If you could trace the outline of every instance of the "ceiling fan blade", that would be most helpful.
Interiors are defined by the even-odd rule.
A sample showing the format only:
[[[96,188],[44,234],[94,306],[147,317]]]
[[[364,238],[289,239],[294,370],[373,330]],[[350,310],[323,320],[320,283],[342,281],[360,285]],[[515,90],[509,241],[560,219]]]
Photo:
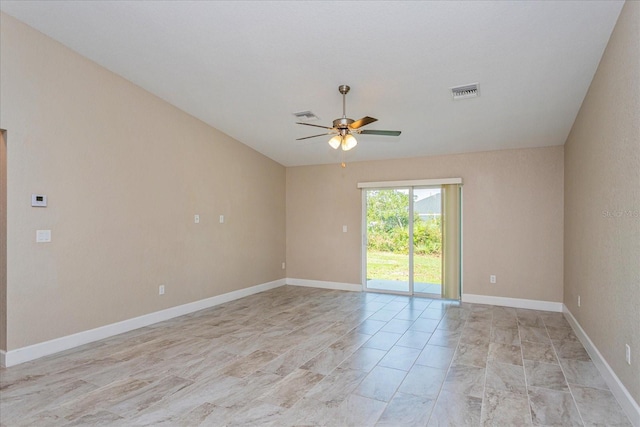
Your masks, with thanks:
[[[332,129],[334,128],[330,127],[319,125],[308,123],[300,122],[296,122],[296,124],[304,125],[309,126],[317,127],[327,129]]]
[[[349,127],[352,129],[356,129],[374,122],[378,120],[378,119],[367,116],[364,117],[352,123]]]
[[[321,136],[332,135],[335,133],[324,133],[326,134],[321,134],[305,137],[296,139],[297,141],[302,140],[318,137]]]
[[[399,136],[401,133],[401,131],[378,130],[377,130],[363,130],[358,133],[361,134],[379,135],[386,136]]]

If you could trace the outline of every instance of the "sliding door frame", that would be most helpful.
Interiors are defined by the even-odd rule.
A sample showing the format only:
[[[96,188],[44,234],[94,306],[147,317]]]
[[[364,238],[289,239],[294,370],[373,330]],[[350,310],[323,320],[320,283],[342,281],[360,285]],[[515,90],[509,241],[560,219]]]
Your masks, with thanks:
[[[364,182],[357,185],[361,192],[362,207],[361,234],[361,281],[363,290],[369,292],[386,293],[404,295],[415,295],[414,288],[414,243],[413,239],[414,207],[414,203],[413,198],[414,188],[440,187],[445,184],[460,184],[460,191],[459,195],[460,199],[460,239],[459,243],[460,259],[460,294],[462,294],[462,182],[462,178],[444,178],[442,179],[408,180],[402,181]],[[368,243],[367,238],[367,190],[384,190],[386,189],[409,189],[409,281],[408,292],[400,291],[393,291],[378,289],[369,289],[367,286],[367,247]],[[418,296],[428,296],[432,294],[419,293]]]

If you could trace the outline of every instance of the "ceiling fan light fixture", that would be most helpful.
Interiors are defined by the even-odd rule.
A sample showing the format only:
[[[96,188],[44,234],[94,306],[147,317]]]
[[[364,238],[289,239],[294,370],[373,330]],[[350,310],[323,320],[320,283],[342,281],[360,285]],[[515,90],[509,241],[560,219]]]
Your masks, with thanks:
[[[388,136],[399,136],[401,131],[375,130],[362,130],[361,128],[378,120],[372,117],[366,116],[358,120],[354,120],[346,116],[346,95],[351,88],[347,85],[341,85],[338,89],[342,96],[343,106],[343,113],[342,117],[334,120],[331,127],[303,122],[296,122],[297,124],[325,129],[329,132],[296,139],[297,140],[304,140],[329,135],[333,136],[328,142],[331,147],[336,150],[340,148],[344,151],[348,151],[357,146],[358,142],[353,134],[364,134]],[[309,111],[299,112],[294,114],[300,119],[306,118],[314,114]]]
[[[338,149],[342,144],[342,137],[341,135],[337,135],[333,137],[328,141],[328,142],[330,146],[334,149]]]
[[[357,145],[357,141],[355,137],[353,135],[349,134],[344,137],[344,139],[342,143],[342,148],[344,151],[348,151],[355,147]]]

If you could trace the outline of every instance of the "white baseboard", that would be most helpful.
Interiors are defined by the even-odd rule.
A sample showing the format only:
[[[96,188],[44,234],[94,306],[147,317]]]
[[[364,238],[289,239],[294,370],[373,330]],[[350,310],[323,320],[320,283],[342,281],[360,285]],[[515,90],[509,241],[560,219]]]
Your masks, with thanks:
[[[302,279],[288,278],[287,277],[286,282],[289,285],[309,287],[338,290],[360,292],[364,289],[361,284],[355,284],[335,282]]]
[[[532,309],[545,311],[562,312],[563,310],[563,303],[559,302],[555,302],[504,297],[480,295],[468,294],[463,293],[462,298],[463,302],[503,306],[517,308]]]
[[[611,391],[634,426],[640,427],[640,407],[601,354],[578,322],[566,306],[563,303],[563,312],[568,321],[579,339],[589,354],[592,360],[605,380]]]
[[[3,367],[9,367],[93,342],[173,318],[215,306],[244,297],[285,285],[285,279],[278,280],[223,294],[197,301],[173,307],[130,319],[40,343],[5,352],[0,352],[0,361]]]

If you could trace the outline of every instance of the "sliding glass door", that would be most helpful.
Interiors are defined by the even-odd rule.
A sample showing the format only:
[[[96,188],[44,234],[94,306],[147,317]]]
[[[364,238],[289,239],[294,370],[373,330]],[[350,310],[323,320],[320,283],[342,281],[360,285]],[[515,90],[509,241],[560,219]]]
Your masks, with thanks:
[[[460,261],[461,257],[460,238],[460,185],[453,184],[380,188],[363,188],[363,283],[366,290],[414,295],[421,294],[427,296],[460,299]]]

